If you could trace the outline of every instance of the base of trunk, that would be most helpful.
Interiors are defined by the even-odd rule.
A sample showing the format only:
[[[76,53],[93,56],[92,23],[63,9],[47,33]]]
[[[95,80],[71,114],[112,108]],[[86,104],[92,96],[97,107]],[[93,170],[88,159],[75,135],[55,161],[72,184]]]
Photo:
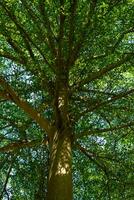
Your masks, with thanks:
[[[71,157],[71,140],[67,135],[67,134],[61,137],[61,135],[58,135],[56,132],[53,139],[52,147],[51,145],[50,162],[49,176],[48,183],[48,189],[47,200],[72,200],[72,177],[71,164],[72,166]]]

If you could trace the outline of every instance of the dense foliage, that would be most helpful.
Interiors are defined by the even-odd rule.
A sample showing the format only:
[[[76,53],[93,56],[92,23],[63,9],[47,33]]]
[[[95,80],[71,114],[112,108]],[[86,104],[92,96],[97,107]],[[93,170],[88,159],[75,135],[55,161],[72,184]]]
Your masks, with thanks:
[[[64,77],[64,74],[68,74],[67,80],[69,85],[68,91],[68,111],[72,133],[73,157],[73,191],[75,200],[102,200],[108,199],[117,200],[122,199],[131,200],[134,196],[134,174],[132,173],[134,161],[134,139],[133,135],[134,131],[134,84],[133,51],[134,39],[133,14],[134,0],[63,0],[51,1],[35,0],[30,1],[20,0],[1,0],[0,3],[0,178],[0,199],[25,200],[40,200],[46,197],[49,162],[48,128],[47,123],[56,125],[55,108],[55,101],[54,103],[57,76]],[[46,120],[42,124],[42,119]]]

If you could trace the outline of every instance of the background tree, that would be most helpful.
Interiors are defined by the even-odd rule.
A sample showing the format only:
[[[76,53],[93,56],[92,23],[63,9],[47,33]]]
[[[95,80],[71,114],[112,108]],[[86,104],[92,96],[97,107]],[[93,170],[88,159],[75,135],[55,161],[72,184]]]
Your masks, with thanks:
[[[1,176],[0,185],[1,190],[0,199],[24,199],[71,200],[74,193],[74,199],[132,199],[134,195],[133,192],[134,178],[132,173],[133,157],[133,132],[134,120],[133,113],[134,109],[133,82],[134,77],[133,62],[133,33],[134,29],[133,24],[133,1],[129,0],[124,1],[120,0],[101,1],[93,0],[51,1],[35,0],[31,1],[17,0],[0,0],[0,12],[1,14],[0,25],[0,123],[1,127],[0,132],[0,172]]]

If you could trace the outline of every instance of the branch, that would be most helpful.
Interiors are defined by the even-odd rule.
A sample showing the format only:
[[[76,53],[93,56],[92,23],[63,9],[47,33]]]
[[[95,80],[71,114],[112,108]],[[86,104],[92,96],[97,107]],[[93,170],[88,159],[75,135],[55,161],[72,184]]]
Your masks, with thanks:
[[[11,31],[10,30],[8,31],[5,25],[6,24],[2,24],[3,28],[2,26],[3,30],[2,28],[1,33],[4,37],[6,41],[9,45],[10,46],[11,46],[16,54],[18,54],[18,56],[14,56],[11,52],[6,52],[5,48],[3,51],[1,48],[0,53],[1,56],[12,60],[20,64],[24,64],[26,61],[25,54],[24,52],[17,42],[13,39],[11,35]]]
[[[117,100],[127,96],[133,93],[134,93],[134,89],[132,89],[126,92],[122,92],[118,94],[113,96],[106,101],[102,102],[101,102],[97,104],[92,108],[91,109],[90,111],[92,111],[104,105],[106,105]]]
[[[83,153],[85,153],[83,154],[87,156],[85,157],[87,157],[95,164],[106,174],[108,173],[108,169],[106,167],[104,163],[100,162],[100,160],[98,161],[92,157],[94,156],[92,155],[91,154],[87,152],[87,150],[78,143],[76,143],[77,148]]]
[[[110,170],[106,164],[107,164],[107,162],[99,158],[105,158],[105,157],[98,156],[96,153],[90,152],[85,148],[83,147],[77,142],[76,145],[77,148],[87,157],[102,170],[105,174],[108,179],[109,175],[110,174],[115,177],[116,177],[117,180],[119,180],[119,177],[115,174],[114,173],[112,170]],[[128,168],[128,165],[126,164],[124,165],[124,162],[117,159],[116,158],[114,159],[111,158],[111,160],[108,156],[108,159],[106,156],[106,159],[113,161],[117,161],[116,162],[121,164],[119,165],[123,165],[125,166],[124,167]],[[132,170],[132,168],[129,168],[129,170]],[[108,165],[111,166],[111,165],[112,164]]]
[[[127,162],[124,161],[126,160],[120,160],[120,158],[117,158],[117,156],[110,154],[105,154],[107,153],[102,154],[101,152],[99,153],[94,152],[87,149],[83,147],[78,143],[76,143],[76,146],[82,151],[86,152],[88,155],[89,156],[93,158],[100,159],[102,159],[99,161],[103,161],[105,162],[106,160],[120,164],[120,165],[125,167],[126,168],[130,170],[132,170],[132,166],[130,167]]]
[[[39,46],[34,42],[29,34],[24,28],[24,26],[19,22],[18,21],[16,17],[13,13],[14,12],[11,12],[7,5],[3,2],[1,2],[1,4],[3,8],[8,16],[14,23],[19,31],[21,36],[23,39],[26,45],[26,41],[29,41],[38,51],[43,58],[46,64],[50,67],[50,65],[48,61],[44,55],[44,54]],[[30,53],[31,54],[33,52],[30,52]],[[32,51],[30,49],[28,50]]]
[[[132,28],[130,29],[125,31],[121,33],[118,39],[113,46],[110,51],[111,52],[113,53],[115,50],[119,45],[122,40],[126,34],[133,32],[134,32],[134,28]]]
[[[0,199],[2,199],[5,191],[6,191],[7,184],[10,176],[10,175],[13,165],[15,157],[11,162],[10,167],[9,165],[8,171],[6,176],[5,183],[4,183],[2,191],[0,195]]]
[[[59,34],[59,38],[58,36],[59,43],[61,43],[63,38],[64,32],[64,25],[65,19],[65,15],[64,11],[65,13],[64,6],[64,0],[60,0],[60,21]]]
[[[78,93],[79,94],[80,92],[89,94],[90,93],[96,94],[100,94],[108,96],[112,96],[117,94],[111,91],[112,92],[109,92],[96,89],[95,89],[81,88],[83,89],[76,91],[72,91],[77,94]],[[79,96],[80,96],[81,95],[79,95]],[[82,97],[83,97],[83,96],[82,95]]]
[[[130,53],[128,54],[124,54],[120,60],[114,63],[109,64],[105,67],[101,69],[97,72],[94,72],[88,75],[88,77],[83,80],[77,85],[81,86],[80,85],[88,84],[88,83],[93,81],[102,77],[109,72],[114,69],[119,67],[123,64],[129,61],[131,57],[132,58],[134,55],[134,53]]]
[[[51,49],[51,53],[52,52],[54,56],[57,56],[56,48],[55,47],[55,43],[57,39],[54,34],[51,27],[50,21],[47,14],[45,9],[44,0],[40,0],[39,3],[39,7],[41,15],[42,15],[43,23],[47,31],[49,44]]]
[[[18,125],[16,121],[9,118],[10,117],[2,116],[1,114],[0,119],[1,120],[2,120],[8,124],[8,125],[13,127],[18,128]],[[11,99],[10,98],[10,100],[11,100]]]
[[[126,34],[133,32],[134,32],[134,28],[131,28],[127,30],[123,32],[122,32],[117,40],[116,42],[115,40],[115,43],[112,47],[108,48],[106,52],[99,55],[92,55],[94,56],[90,55],[86,60],[86,61],[97,60],[98,59],[102,59],[110,55],[111,54],[113,54],[118,47],[120,43]]]
[[[97,109],[102,106],[105,106],[110,103],[122,98],[127,96],[133,93],[134,93],[134,89],[131,89],[131,90],[124,92],[122,92],[118,94],[114,95],[105,101],[101,102],[97,101],[98,102],[93,105],[92,103],[92,106],[87,109],[86,110],[86,111],[81,112],[79,116],[77,117],[79,118],[85,114],[88,114],[86,113],[91,112]]]
[[[25,111],[29,116],[39,124],[41,128],[43,128],[48,134],[50,133],[51,135],[51,130],[52,126],[51,125],[48,121],[48,120],[44,118],[41,114],[32,107],[25,101],[20,98],[19,97],[17,94],[6,81],[3,77],[0,76],[0,84],[6,91],[10,96],[11,100],[19,107]]]
[[[21,56],[21,58],[17,58],[17,55],[16,57],[10,53],[9,52],[5,52],[0,50],[0,56],[11,60],[12,61],[18,64],[22,64],[27,70],[27,66],[29,67],[30,64],[27,59]],[[49,93],[49,94],[53,96],[54,93],[52,88],[53,88],[52,82],[50,85],[50,82],[45,74],[42,74],[44,75],[40,77],[41,84],[43,85],[43,88],[45,84],[46,86],[46,88],[45,88]],[[34,63],[35,68],[34,66],[34,68],[28,68],[28,69],[32,74],[40,76],[39,75],[39,74],[37,70],[36,69],[40,67],[36,64],[38,63]],[[7,99],[6,95],[4,95],[3,91],[1,95],[0,93],[0,98],[1,98],[3,94],[3,98]]]
[[[97,0],[91,0],[90,3],[90,7],[88,13],[87,19],[84,23],[84,26],[82,27],[82,31],[79,36],[79,38],[74,47],[71,53],[71,56],[69,61],[70,67],[74,64],[77,59],[78,56],[81,50],[86,39],[85,35],[88,29],[90,29],[91,32],[92,24],[92,20],[91,20],[94,14],[97,3]],[[88,5],[87,6],[88,8]]]
[[[20,140],[16,142],[13,142],[5,146],[1,147],[0,148],[0,152],[12,152],[20,149],[27,148],[31,148],[36,146],[45,145],[48,143],[48,140],[46,139],[42,140],[39,140],[25,141],[26,140],[22,141]]]
[[[3,91],[0,91],[0,99],[5,100],[11,100],[11,99],[8,93]]]
[[[15,57],[15,56],[8,52],[5,52],[0,50],[0,57],[3,57],[11,60],[16,63],[20,64],[24,64],[24,59]]]
[[[75,19],[77,4],[77,0],[72,0],[70,4],[71,4],[70,9],[70,17],[69,24],[70,24],[68,40],[68,54],[67,63],[71,64],[69,62],[69,59],[70,61],[73,45],[74,37],[75,23]]]
[[[48,40],[47,35],[44,31],[44,29],[42,29],[40,24],[43,24],[42,20],[40,18],[35,12],[36,11],[33,11],[31,7],[28,3],[27,1],[21,0],[21,2],[24,7],[24,9],[26,9],[29,19],[33,21],[34,24],[36,21],[36,25],[38,29],[37,33],[39,34],[38,36],[38,40],[39,38],[40,42],[45,41],[45,44],[51,48],[48,43]]]
[[[81,133],[77,136],[76,137],[76,138],[80,138],[84,136],[93,135],[97,135],[101,133],[111,132],[112,131],[116,131],[121,129],[128,128],[132,126],[134,126],[134,121],[124,124],[122,124],[122,125],[109,128],[99,129],[95,129],[88,131],[83,132]]]

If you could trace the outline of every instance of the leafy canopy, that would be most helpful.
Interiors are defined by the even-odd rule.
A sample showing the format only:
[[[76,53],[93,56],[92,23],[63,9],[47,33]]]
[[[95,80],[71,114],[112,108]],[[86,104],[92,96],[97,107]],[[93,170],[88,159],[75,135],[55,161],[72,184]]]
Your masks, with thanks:
[[[134,178],[132,174],[133,154],[133,133],[134,119],[133,115],[134,111],[134,98],[133,94],[134,90],[133,47],[134,42],[133,11],[134,2],[131,0],[104,0],[100,1],[94,0],[51,1],[35,0],[29,1],[19,0],[0,0],[0,128],[0,177],[1,198],[12,196],[12,199],[33,199],[42,198],[46,192],[49,150],[46,144],[47,132],[49,132],[49,124],[54,124],[56,120],[54,116],[54,100],[56,81],[60,68],[61,76],[68,74],[69,89],[68,94],[68,98],[69,104],[68,108],[70,123],[72,128],[74,141],[73,150],[73,167],[74,199],[133,199],[133,194]]]

